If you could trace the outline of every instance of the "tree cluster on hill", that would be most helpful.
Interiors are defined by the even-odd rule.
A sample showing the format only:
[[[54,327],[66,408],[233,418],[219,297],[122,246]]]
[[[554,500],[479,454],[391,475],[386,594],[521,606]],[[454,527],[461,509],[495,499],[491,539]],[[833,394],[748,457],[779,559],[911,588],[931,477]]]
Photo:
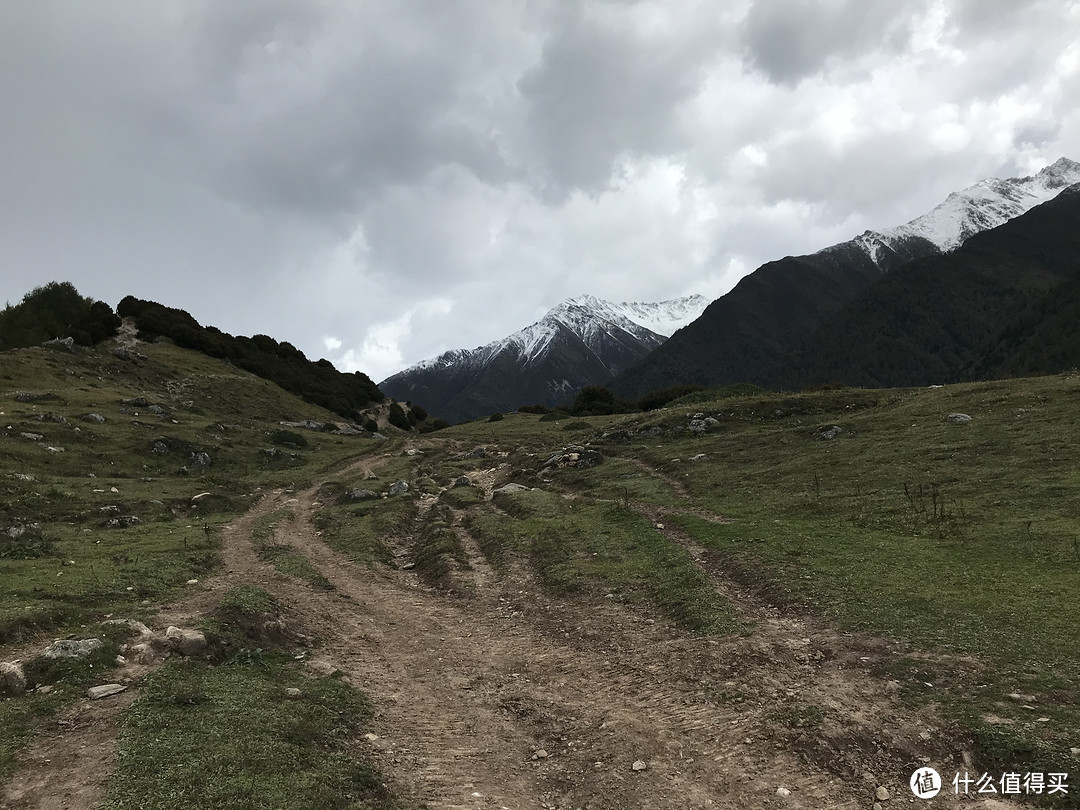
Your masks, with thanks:
[[[0,313],[0,350],[34,346],[55,338],[71,337],[79,345],[89,346],[113,336],[121,321],[107,303],[81,296],[71,282],[50,282],[27,293],[19,304],[6,306]]]
[[[120,302],[116,310],[121,317],[133,319],[138,328],[140,338],[150,341],[164,335],[179,346],[200,351],[210,356],[227,360],[235,365],[272,382],[312,403],[351,419],[357,417],[358,412],[372,403],[382,402],[385,398],[376,385],[360,371],[349,374],[338,371],[328,360],[309,361],[301,351],[287,342],[278,342],[266,335],[232,336],[211,326],[204,327],[186,311],[129,296]]]

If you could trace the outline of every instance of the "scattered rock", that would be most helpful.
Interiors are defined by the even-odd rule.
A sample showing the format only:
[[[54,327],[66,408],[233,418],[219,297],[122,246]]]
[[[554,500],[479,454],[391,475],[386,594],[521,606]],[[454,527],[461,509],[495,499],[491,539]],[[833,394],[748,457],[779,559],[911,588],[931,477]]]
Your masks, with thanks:
[[[118,348],[113,351],[113,355],[119,359],[132,363],[139,366],[143,365],[147,360],[147,356],[126,348]]]
[[[701,453],[690,457],[689,460],[691,463],[695,463],[707,460],[707,454]]]
[[[74,339],[71,337],[57,338],[41,343],[42,347],[63,350],[72,353],[76,352]]]
[[[640,772],[646,770],[648,766],[644,761],[640,760],[636,760],[631,767],[634,772]]]
[[[326,429],[326,425],[325,423],[312,420],[303,420],[299,421],[282,421],[278,423],[285,427],[302,428],[320,432]]]
[[[791,791],[785,787],[777,787],[776,795],[782,798],[785,798],[790,796]]]
[[[409,485],[405,480],[400,480],[391,485],[388,491],[389,495],[394,496],[406,494],[409,490]]]
[[[326,430],[326,422],[317,422],[313,419],[302,419],[297,422],[279,422],[284,428],[304,428],[307,430],[322,431]]]
[[[32,421],[43,422],[49,422],[59,424],[66,424],[67,420],[62,414],[48,413],[37,414],[31,417]]]
[[[463,487],[467,487],[472,486],[472,481],[466,475],[462,475],[455,480],[453,484],[453,488]]]
[[[344,500],[347,502],[355,502],[376,499],[380,497],[378,493],[365,489],[354,488],[349,490],[345,493]]]
[[[354,426],[348,425],[343,427],[339,427],[332,430],[331,433],[335,435],[354,436],[362,436],[366,435],[366,432]]]
[[[150,402],[144,397],[140,396],[138,397],[130,398],[121,400],[122,404],[127,406],[144,408],[149,406]]]
[[[718,426],[721,423],[716,418],[709,416],[703,420],[706,426],[710,428]]]
[[[571,467],[581,469],[595,467],[603,461],[603,457],[599,451],[578,445],[570,445],[559,450],[552,454],[544,463],[545,468],[554,467],[558,468]]]
[[[106,418],[100,414],[94,413],[89,413],[84,416],[83,420],[89,423],[101,424],[106,422]]]
[[[32,441],[39,441],[45,437],[41,434],[29,432],[23,432],[20,434],[22,438]]]
[[[207,641],[203,633],[196,630],[179,628],[171,625],[166,631],[166,635],[175,650],[185,657],[195,657],[205,652],[207,648]]]
[[[544,749],[537,749],[534,753],[532,757],[533,760],[545,759],[550,756],[549,752]]]
[[[813,436],[813,440],[823,441],[827,441],[835,439],[843,432],[843,427],[833,424],[818,427]]]
[[[125,528],[139,524],[142,522],[140,518],[134,515],[130,515],[126,516],[118,517],[109,520],[105,523],[106,528]]]
[[[689,431],[697,433],[705,433],[708,427],[704,419],[696,418],[691,420],[687,427]]]
[[[198,579],[188,579],[185,584],[188,586],[192,586],[200,584]]]
[[[302,694],[300,689],[295,687],[289,687],[285,689],[285,694],[288,698],[293,699],[299,699]]]
[[[115,683],[91,687],[88,691],[88,697],[93,700],[104,698],[126,691],[127,686]]]
[[[462,457],[465,459],[482,459],[487,457],[487,450],[483,447],[477,447]]]
[[[45,649],[43,653],[45,657],[53,659],[66,658],[84,658],[103,646],[103,642],[99,637],[81,640],[72,640],[68,639],[56,640]]]
[[[946,416],[946,422],[954,424],[963,424],[972,421],[972,416],[962,413],[951,413]]]
[[[386,440],[388,437],[380,432],[376,431],[371,433],[371,438],[377,440]]]
[[[118,627],[122,626],[127,628],[137,635],[144,637],[149,637],[153,636],[153,632],[145,624],[140,621],[128,618],[121,619],[112,619],[101,622],[103,626]]]
[[[211,458],[207,453],[200,451],[196,452],[192,452],[190,457],[191,463],[197,466],[207,467],[211,465]]]
[[[1036,703],[1036,698],[1032,695],[1013,692],[1007,696],[1012,700],[1022,703]]]
[[[59,396],[51,392],[40,393],[28,392],[16,392],[14,397],[17,402],[30,403],[59,400]]]
[[[890,799],[890,793],[888,789],[884,786],[878,786],[875,792],[875,798],[879,801],[886,801]]]
[[[493,494],[510,494],[527,491],[531,491],[529,487],[517,483],[511,482],[493,491]]]
[[[151,448],[151,453],[164,455],[169,452],[168,445],[163,441],[159,440],[154,442]]]
[[[14,696],[23,694],[26,690],[26,679],[24,673],[20,664],[11,662],[0,662],[0,696]]]

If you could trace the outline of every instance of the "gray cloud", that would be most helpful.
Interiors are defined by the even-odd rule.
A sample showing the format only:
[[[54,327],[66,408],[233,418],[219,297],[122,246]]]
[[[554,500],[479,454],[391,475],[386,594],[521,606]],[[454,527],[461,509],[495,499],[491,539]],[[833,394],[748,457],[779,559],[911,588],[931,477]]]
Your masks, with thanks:
[[[809,250],[917,216],[952,191],[986,176],[1028,173],[1062,155],[1080,156],[1080,10],[1062,3],[789,1],[510,3],[259,0],[75,4],[44,1],[0,8],[0,263],[0,300],[15,301],[32,287],[59,278],[114,304],[127,293],[160,300],[234,333],[264,332],[379,378],[443,349],[479,345],[530,323],[562,298],[586,292],[610,298],[648,300],[699,291],[716,296],[763,261]]]
[[[750,63],[776,83],[793,84],[822,70],[829,60],[856,57],[868,51],[896,53],[906,47],[911,35],[912,18],[922,13],[921,4],[907,4],[886,0],[759,0],[752,5],[743,27],[744,42]]]

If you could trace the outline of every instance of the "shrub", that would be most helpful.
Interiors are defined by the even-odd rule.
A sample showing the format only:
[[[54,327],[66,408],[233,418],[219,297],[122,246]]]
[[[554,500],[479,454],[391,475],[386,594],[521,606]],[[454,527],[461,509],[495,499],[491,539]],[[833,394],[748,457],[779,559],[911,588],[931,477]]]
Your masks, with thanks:
[[[584,387],[577,396],[571,410],[572,414],[577,416],[602,415],[631,412],[637,410],[637,405],[616,399],[614,394],[608,388],[593,385]]]
[[[79,345],[93,345],[114,335],[121,321],[106,303],[81,296],[71,282],[50,282],[27,293],[18,305],[5,307],[0,313],[0,349],[34,346],[54,338],[72,337]]]
[[[518,408],[519,412],[524,413],[544,415],[545,414],[551,413],[552,409],[545,405],[539,403],[532,405],[523,405]]]
[[[420,422],[427,420],[429,413],[420,404],[412,404],[410,407],[410,411],[417,421],[422,421]]]
[[[439,418],[435,418],[431,423],[434,430],[441,430],[451,427],[450,423],[446,420]]]
[[[390,424],[402,430],[409,431],[412,429],[412,425],[403,408],[397,402],[392,402],[389,409],[388,420]]]
[[[500,412],[492,413],[487,421],[490,422],[496,422],[500,421],[504,419],[504,415]]]
[[[638,404],[642,411],[654,410],[663,407],[672,401],[688,394],[704,390],[701,385],[683,384],[649,392],[642,397]]]

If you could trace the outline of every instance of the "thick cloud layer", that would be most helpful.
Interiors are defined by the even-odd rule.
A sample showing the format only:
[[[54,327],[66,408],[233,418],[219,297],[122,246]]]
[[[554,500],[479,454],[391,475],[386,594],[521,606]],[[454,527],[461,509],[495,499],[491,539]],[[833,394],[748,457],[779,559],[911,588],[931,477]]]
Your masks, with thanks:
[[[653,300],[696,292],[717,296],[763,261],[826,246],[867,229],[900,224],[926,211],[953,190],[988,176],[1028,174],[1061,156],[1080,157],[1080,2],[979,0],[758,0],[743,3],[659,2],[503,3],[261,0],[78,4],[45,1],[0,6],[0,298],[11,302],[49,280],[72,280],[83,293],[112,302],[130,293],[187,309],[199,319],[236,333],[267,333],[377,379],[448,348],[477,346],[523,326],[565,297],[586,292],[617,300]]]

